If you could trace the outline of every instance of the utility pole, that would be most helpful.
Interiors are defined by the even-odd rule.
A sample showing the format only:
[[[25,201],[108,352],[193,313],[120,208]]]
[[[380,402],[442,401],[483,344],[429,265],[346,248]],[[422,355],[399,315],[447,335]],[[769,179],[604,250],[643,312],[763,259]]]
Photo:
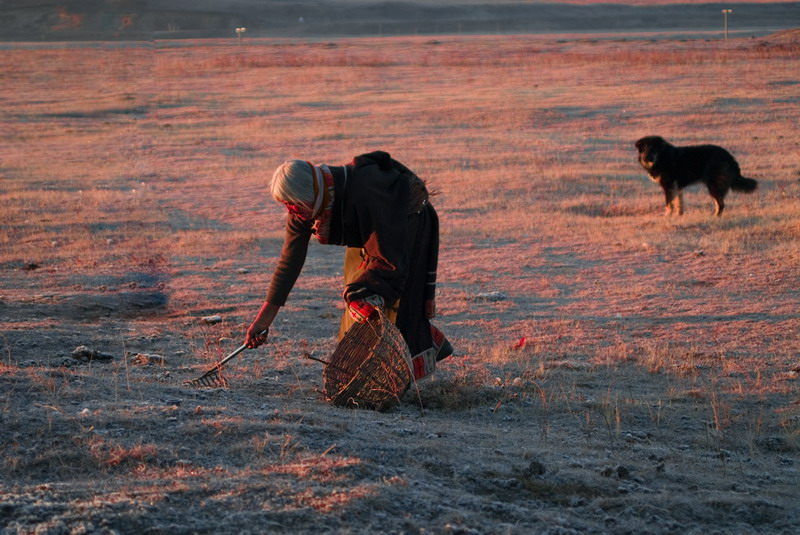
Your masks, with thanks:
[[[722,12],[724,16],[724,37],[726,41],[728,38],[728,14],[732,13],[732,9],[723,9]]]

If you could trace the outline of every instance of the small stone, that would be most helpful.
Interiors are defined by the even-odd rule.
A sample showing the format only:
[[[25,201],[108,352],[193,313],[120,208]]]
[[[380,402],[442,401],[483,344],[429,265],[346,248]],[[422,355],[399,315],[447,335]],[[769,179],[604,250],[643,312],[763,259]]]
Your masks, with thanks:
[[[503,301],[509,298],[504,292],[495,291],[480,293],[475,296],[475,299],[481,301],[488,301],[492,302]]]
[[[97,351],[90,348],[84,345],[80,345],[75,348],[72,353],[72,357],[75,359],[84,361],[103,360],[113,360],[114,356],[110,354]]]
[[[648,438],[647,434],[643,432],[634,431],[630,431],[625,433],[624,437],[627,442],[632,443],[636,443],[647,442]]]
[[[80,345],[75,348],[72,352],[72,357],[76,359],[82,360],[86,359],[93,354],[93,351],[84,345]]]
[[[210,324],[216,324],[221,322],[223,318],[219,315],[209,315],[211,316],[206,316],[200,319],[205,323]]]

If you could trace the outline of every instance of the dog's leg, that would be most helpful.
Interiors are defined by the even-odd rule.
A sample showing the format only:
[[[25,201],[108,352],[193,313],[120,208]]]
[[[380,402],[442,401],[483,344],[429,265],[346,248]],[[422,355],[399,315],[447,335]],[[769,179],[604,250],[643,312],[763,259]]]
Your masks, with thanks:
[[[675,189],[664,189],[666,203],[664,215],[669,217],[674,212],[675,204],[676,204],[675,199],[680,197],[680,192]],[[680,208],[680,201],[677,204]]]
[[[678,216],[683,215],[683,195],[682,191],[678,191],[677,195],[675,197],[674,202],[673,200],[677,213]]]
[[[724,172],[721,172],[715,175],[711,175],[706,182],[710,196],[713,198],[715,206],[714,216],[721,216],[725,206],[724,203],[724,199],[729,189],[729,185],[728,180],[731,173],[736,172],[738,173],[738,168],[733,169],[723,169]]]
[[[715,216],[719,217],[721,216],[724,209],[724,202],[722,198],[714,198],[715,206]]]

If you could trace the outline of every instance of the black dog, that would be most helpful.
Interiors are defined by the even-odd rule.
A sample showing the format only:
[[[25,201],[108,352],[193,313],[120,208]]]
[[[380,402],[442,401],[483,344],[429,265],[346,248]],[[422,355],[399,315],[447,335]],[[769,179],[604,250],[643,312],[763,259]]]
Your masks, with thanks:
[[[682,189],[696,183],[705,183],[716,205],[715,215],[721,216],[724,209],[724,197],[730,189],[748,193],[754,191],[758,185],[756,180],[742,176],[739,165],[733,156],[724,148],[714,145],[705,145],[676,147],[659,136],[647,136],[636,141],[635,145],[639,153],[639,161],[654,181],[660,184],[664,191],[666,200],[665,215],[670,215],[676,208],[678,216],[682,214]]]

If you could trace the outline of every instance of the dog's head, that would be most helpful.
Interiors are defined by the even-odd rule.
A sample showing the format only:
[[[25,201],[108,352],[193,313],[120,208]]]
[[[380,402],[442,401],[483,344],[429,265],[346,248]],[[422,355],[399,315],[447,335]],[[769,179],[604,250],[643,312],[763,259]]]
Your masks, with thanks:
[[[655,166],[659,158],[659,155],[668,144],[661,136],[646,136],[636,141],[635,146],[639,153],[638,157],[639,161],[644,168],[648,170]]]

